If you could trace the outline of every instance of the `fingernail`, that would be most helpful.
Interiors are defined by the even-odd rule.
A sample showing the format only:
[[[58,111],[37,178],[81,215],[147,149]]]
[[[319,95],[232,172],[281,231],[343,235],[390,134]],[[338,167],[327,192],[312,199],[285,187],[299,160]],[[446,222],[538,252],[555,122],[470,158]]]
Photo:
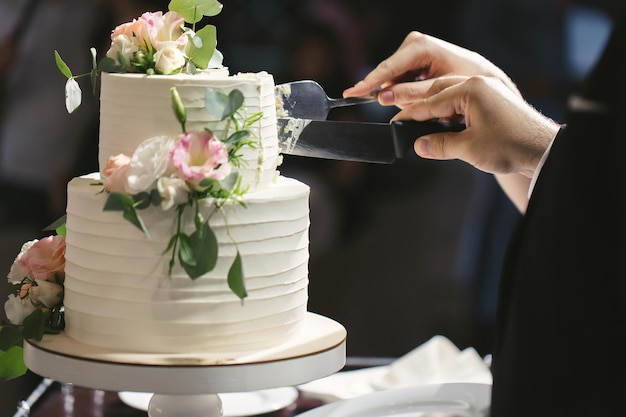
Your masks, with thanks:
[[[431,144],[429,140],[424,138],[421,138],[416,141],[415,146],[415,150],[418,155],[424,157],[428,157],[432,156],[431,149]]]
[[[392,90],[384,90],[378,93],[378,97],[379,101],[383,104],[391,104],[395,102],[395,96]]]

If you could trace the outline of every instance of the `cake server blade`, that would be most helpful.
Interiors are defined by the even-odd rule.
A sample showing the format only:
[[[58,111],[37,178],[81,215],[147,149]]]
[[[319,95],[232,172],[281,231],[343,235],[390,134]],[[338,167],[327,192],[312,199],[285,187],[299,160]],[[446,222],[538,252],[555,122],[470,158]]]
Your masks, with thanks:
[[[324,90],[317,82],[310,80],[301,80],[282,84],[275,86],[275,97],[278,117],[290,117],[302,119],[319,120],[326,120],[329,112],[332,108],[372,102],[376,101],[375,95],[355,98],[329,98]]]
[[[318,158],[388,164],[394,163],[396,159],[415,154],[413,150],[413,145],[416,139],[427,134],[447,131],[456,132],[465,128],[465,124],[450,124],[433,121],[417,122],[369,123],[355,122],[329,121],[289,118],[277,118],[280,152],[284,154]]]

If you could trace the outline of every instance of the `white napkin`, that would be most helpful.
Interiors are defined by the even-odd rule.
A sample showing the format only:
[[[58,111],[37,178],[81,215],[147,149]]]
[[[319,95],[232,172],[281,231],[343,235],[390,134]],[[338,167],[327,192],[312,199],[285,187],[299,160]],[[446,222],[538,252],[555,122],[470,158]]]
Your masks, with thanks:
[[[352,398],[376,391],[386,390],[410,386],[449,383],[471,383],[492,384],[491,372],[483,360],[473,348],[467,348],[461,351],[446,337],[438,335],[399,358],[387,366],[376,367],[342,372],[298,386],[303,395],[329,402]]]

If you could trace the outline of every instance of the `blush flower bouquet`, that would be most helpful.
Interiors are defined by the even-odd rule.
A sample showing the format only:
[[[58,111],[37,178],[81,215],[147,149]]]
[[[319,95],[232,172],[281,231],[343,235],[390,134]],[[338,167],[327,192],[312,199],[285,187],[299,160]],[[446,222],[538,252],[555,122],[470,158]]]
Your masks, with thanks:
[[[0,327],[0,379],[11,379],[22,375],[27,371],[23,359],[23,339],[41,340],[44,333],[57,333],[64,328],[63,313],[63,291],[65,259],[65,232],[64,225],[56,227],[57,234],[38,240],[26,242],[15,259],[7,276],[10,292],[4,306],[6,317],[8,322]]]
[[[65,86],[66,108],[70,114],[82,103],[82,92],[76,79],[89,75],[94,89],[99,72],[136,73],[167,75],[183,72],[194,74],[199,69],[222,67],[223,56],[216,48],[216,29],[214,25],[207,25],[196,31],[195,25],[205,16],[211,17],[220,13],[223,5],[216,0],[173,0],[169,3],[167,12],[147,12],[130,22],[119,25],[111,32],[111,46],[102,60],[97,62],[95,48],[91,48],[93,66],[91,72],[87,74],[74,75],[56,50],[55,59],[60,72],[68,79]]]

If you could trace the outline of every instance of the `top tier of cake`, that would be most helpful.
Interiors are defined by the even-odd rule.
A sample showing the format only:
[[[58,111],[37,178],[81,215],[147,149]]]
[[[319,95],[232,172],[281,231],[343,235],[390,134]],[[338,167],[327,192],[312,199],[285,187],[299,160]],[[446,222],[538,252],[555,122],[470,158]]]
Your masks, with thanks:
[[[192,75],[185,74],[148,76],[143,74],[122,74],[102,73],[100,121],[99,157],[100,172],[102,172],[110,156],[122,153],[130,156],[141,142],[155,136],[176,136],[182,131],[172,109],[170,88],[176,86],[187,112],[187,131],[210,129],[219,139],[226,139],[224,132],[226,121],[221,121],[205,109],[205,96],[207,89],[227,94],[236,88],[244,94],[244,118],[262,111],[263,117],[249,129],[258,145],[242,149],[244,163],[239,170],[243,185],[249,187],[250,191],[265,189],[274,178],[279,162],[273,77],[267,72],[238,74],[230,77],[227,70],[212,70]]]

